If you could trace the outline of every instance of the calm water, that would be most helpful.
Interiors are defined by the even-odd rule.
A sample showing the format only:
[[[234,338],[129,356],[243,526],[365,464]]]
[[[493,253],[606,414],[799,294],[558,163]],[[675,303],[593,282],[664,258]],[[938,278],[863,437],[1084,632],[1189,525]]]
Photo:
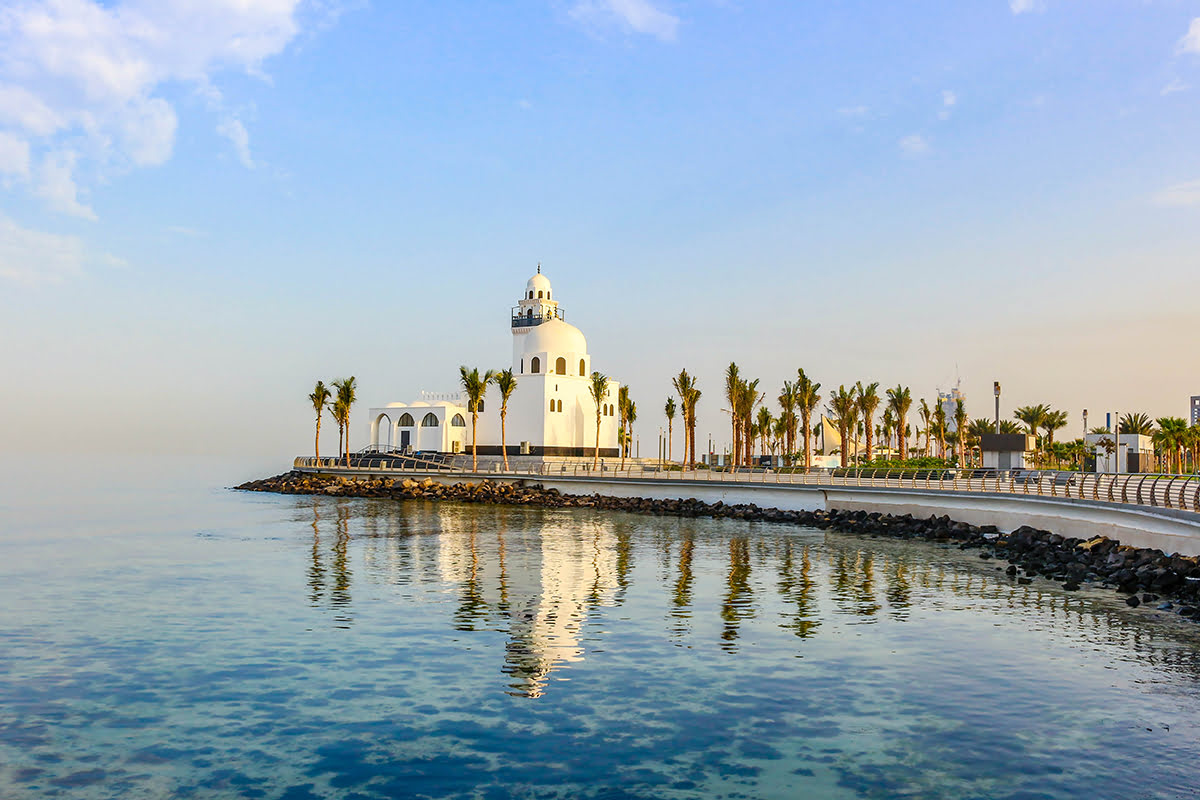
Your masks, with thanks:
[[[6,466],[0,503],[0,798],[24,798],[740,797],[753,798],[1195,798],[1200,780],[1200,626],[1123,607],[1109,593],[1064,593],[1052,584],[1017,586],[972,553],[765,524],[652,518],[602,513],[241,494],[219,488],[250,476],[214,466],[135,465],[66,482],[60,465]]]

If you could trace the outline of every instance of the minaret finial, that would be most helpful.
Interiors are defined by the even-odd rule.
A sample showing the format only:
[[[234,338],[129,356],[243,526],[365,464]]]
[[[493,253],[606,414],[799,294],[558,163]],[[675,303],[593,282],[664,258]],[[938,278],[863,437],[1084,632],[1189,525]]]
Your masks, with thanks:
[[[537,273],[539,274],[541,273],[540,266],[540,260],[537,265]]]

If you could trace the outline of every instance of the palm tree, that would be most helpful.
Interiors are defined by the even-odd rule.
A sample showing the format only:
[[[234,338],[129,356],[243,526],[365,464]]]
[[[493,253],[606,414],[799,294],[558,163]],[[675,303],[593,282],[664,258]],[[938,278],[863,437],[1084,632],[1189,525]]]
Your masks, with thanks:
[[[1158,428],[1153,435],[1156,447],[1167,453],[1167,471],[1182,472],[1183,451],[1187,438],[1188,425],[1184,419],[1177,417],[1163,417],[1156,420]]]
[[[856,423],[858,408],[856,394],[852,391],[847,391],[844,385],[840,385],[838,391],[831,395],[828,407],[831,415],[838,427],[841,441],[840,452],[840,465],[844,468],[848,466],[850,441],[850,431]]]
[[[689,468],[694,469],[696,456],[695,451],[696,407],[702,394],[698,388],[695,379],[684,369],[672,380],[681,400],[681,410],[685,427],[685,453],[684,462]]]
[[[918,410],[918,415],[922,422],[925,439],[925,443],[922,452],[923,456],[928,457],[930,449],[930,437],[932,425],[932,412],[925,399],[921,398]]]
[[[1018,435],[1024,433],[1024,429],[1013,420],[1001,419],[999,427],[999,432],[1002,434]],[[995,424],[993,420],[992,425],[994,430]]]
[[[664,412],[668,422],[668,462],[673,461],[672,455],[673,433],[673,420],[676,414],[677,409],[675,401],[673,397],[668,397],[664,407]]]
[[[864,387],[859,381],[856,385],[858,409],[865,426],[866,449],[865,458],[869,463],[873,458],[873,417],[881,401],[878,394],[879,382],[873,382]]]
[[[1055,431],[1064,428],[1067,423],[1067,412],[1060,410],[1048,410],[1041,423],[1042,429],[1046,431],[1045,447],[1048,452],[1053,452]]]
[[[794,450],[795,440],[796,416],[795,411],[797,403],[796,384],[785,380],[778,399],[781,409],[779,420],[783,426],[783,452],[785,465],[791,465],[791,455]]]
[[[339,441],[338,444],[338,459],[342,458],[344,448],[345,420],[346,416],[344,402],[340,399],[336,397],[330,407],[330,412],[338,426]],[[337,382],[334,382],[335,387]]]
[[[741,395],[743,382],[739,375],[739,367],[732,361],[727,368],[725,375],[725,392],[731,418],[732,436],[732,461],[735,466],[741,463],[739,404],[741,400]]]
[[[632,454],[634,441],[633,428],[633,424],[637,419],[637,409],[636,402],[629,400],[627,404],[626,417],[626,447]]]
[[[590,377],[589,391],[596,407],[596,442],[593,469],[598,467],[600,447],[600,431],[602,419],[603,405],[609,394],[609,378],[595,370]]]
[[[907,421],[907,416],[912,404],[911,394],[909,388],[898,385],[887,390],[888,404],[893,413],[895,421],[899,443],[899,456],[902,461],[907,459],[907,439],[909,428]]]
[[[744,460],[747,466],[751,466],[752,453],[754,437],[752,431],[754,409],[765,396],[757,393],[757,387],[760,381],[756,379],[749,382],[741,381],[738,408],[739,419],[742,425],[743,441],[743,450]]]
[[[959,453],[958,462],[960,468],[965,468],[966,464],[966,444],[969,434],[967,429],[968,421],[968,415],[965,408],[965,403],[963,399],[957,398],[955,405],[954,421],[958,442],[958,447]]]
[[[344,431],[344,449],[345,463],[349,467],[350,437],[350,429],[349,425],[351,409],[356,400],[356,378],[352,376],[339,381],[335,381],[331,384],[336,391],[337,397],[335,404],[336,411],[339,413],[341,426]]]
[[[806,473],[810,471],[811,457],[810,441],[811,433],[811,418],[821,399],[819,391],[821,384],[813,381],[805,374],[804,370],[800,368],[797,375],[797,380],[795,384],[797,406],[801,416],[801,431],[803,442],[803,455],[804,469]]]
[[[758,410],[756,425],[761,442],[762,454],[765,455],[768,453],[768,442],[771,438],[773,424],[774,420],[771,411],[767,406],[763,405]]]
[[[505,471],[509,470],[506,441],[506,425],[507,405],[517,385],[517,380],[511,368],[494,373],[492,380],[500,393],[501,403],[500,412],[502,447],[502,456]]]
[[[1023,406],[1017,409],[1014,413],[1014,417],[1018,420],[1024,423],[1027,427],[1029,435],[1037,436],[1039,428],[1041,428],[1046,416],[1050,409],[1045,403],[1032,406]]]
[[[884,444],[884,449],[890,453],[891,449],[891,434],[895,427],[895,423],[890,405],[885,407],[881,418],[880,433],[880,437]]]
[[[460,381],[468,399],[468,410],[471,414],[472,432],[472,470],[476,472],[478,467],[477,454],[477,421],[479,408],[482,404],[488,385],[494,381],[495,371],[487,370],[481,377],[478,368],[469,369],[464,364],[460,369]]]
[[[331,393],[322,381],[317,381],[313,392],[308,396],[311,402],[316,415],[315,456],[319,461],[319,450],[321,418],[325,410],[329,405],[330,401]]]
[[[628,408],[630,400],[629,395],[629,389],[627,385],[622,385],[618,391],[617,410],[618,408],[618,436],[621,460],[620,467],[623,470],[628,446],[628,442],[626,431]]]
[[[1143,413],[1128,413],[1120,417],[1118,434],[1128,434],[1151,435],[1153,431],[1153,424],[1148,416]]]
[[[937,435],[938,447],[938,458],[945,458],[946,446],[947,418],[944,406],[939,401],[933,409],[932,413],[931,422],[932,431]]]

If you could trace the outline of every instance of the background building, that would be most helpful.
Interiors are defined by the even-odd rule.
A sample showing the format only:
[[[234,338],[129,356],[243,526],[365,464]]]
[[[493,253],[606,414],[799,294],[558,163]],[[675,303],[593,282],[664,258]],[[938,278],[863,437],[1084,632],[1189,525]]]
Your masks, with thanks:
[[[1196,425],[1200,424],[1200,395],[1190,397],[1190,425]]]

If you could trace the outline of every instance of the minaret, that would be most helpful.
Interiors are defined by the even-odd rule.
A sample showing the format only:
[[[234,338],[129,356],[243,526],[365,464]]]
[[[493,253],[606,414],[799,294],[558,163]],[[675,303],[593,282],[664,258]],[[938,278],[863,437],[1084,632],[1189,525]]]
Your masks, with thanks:
[[[515,336],[526,333],[532,328],[550,319],[561,318],[557,302],[553,300],[550,281],[541,273],[539,262],[536,274],[529,279],[522,297],[517,306],[513,308],[512,321],[512,331]]]

